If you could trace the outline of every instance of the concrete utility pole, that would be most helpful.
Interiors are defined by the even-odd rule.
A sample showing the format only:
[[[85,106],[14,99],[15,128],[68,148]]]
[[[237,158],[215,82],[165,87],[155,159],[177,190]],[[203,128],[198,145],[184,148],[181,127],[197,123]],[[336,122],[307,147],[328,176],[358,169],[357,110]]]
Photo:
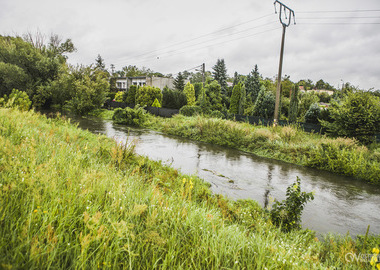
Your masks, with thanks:
[[[205,87],[205,63],[203,63],[202,66],[202,77],[203,87]]]
[[[283,56],[284,48],[285,36],[286,28],[290,25],[292,16],[293,16],[294,20],[294,25],[295,23],[295,15],[293,10],[289,8],[278,0],[274,1],[275,11],[276,15],[277,13],[276,7],[277,3],[280,6],[279,17],[281,23],[283,27],[282,36],[281,47],[280,56],[279,67],[277,83],[276,99],[275,104],[274,121],[273,125],[277,127],[279,115],[280,93],[281,95],[281,82],[282,70]]]

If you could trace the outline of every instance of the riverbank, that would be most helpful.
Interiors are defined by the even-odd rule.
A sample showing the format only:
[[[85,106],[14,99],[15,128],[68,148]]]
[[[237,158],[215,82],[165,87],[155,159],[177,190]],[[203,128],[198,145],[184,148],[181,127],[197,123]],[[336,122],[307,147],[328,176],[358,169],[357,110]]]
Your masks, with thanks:
[[[370,148],[360,145],[354,140],[347,138],[331,138],[318,134],[308,133],[295,126],[276,127],[258,126],[226,120],[202,117],[202,116],[189,117],[177,115],[171,118],[163,118],[151,116],[144,126],[169,134],[242,150],[262,157],[266,157],[291,163],[333,172],[342,175],[350,176],[367,181],[373,184],[380,185],[380,144],[372,144]]]
[[[368,262],[346,261],[346,253],[358,254],[362,252],[370,253],[372,248],[379,245],[379,239],[374,237],[358,237],[355,241],[348,237],[319,242],[312,231],[305,230],[285,233],[272,225],[257,203],[250,201],[234,202],[217,195],[212,195],[207,186],[201,179],[181,174],[173,169],[133,153],[133,143],[124,147],[105,137],[80,130],[63,119],[50,119],[32,112],[21,112],[16,110],[0,109],[0,201],[0,262],[1,268],[101,268],[154,269],[160,268],[175,269],[218,269],[222,268],[235,269],[249,268],[292,269],[345,267],[355,269],[368,266]]]

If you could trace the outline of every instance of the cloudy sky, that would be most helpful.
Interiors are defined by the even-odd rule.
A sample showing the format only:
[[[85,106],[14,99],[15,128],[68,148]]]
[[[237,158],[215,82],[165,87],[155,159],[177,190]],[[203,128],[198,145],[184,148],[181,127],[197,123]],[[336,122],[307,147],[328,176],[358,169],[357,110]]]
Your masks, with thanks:
[[[205,62],[207,71],[212,69],[218,58],[224,58],[230,76],[236,71],[241,74],[248,74],[256,63],[263,77],[273,77],[277,75],[282,29],[278,16],[274,11],[273,0],[195,0],[191,1],[173,0],[68,0],[64,1],[44,0],[0,0],[0,35],[13,35],[39,31],[48,37],[52,33],[58,34],[62,39],[72,38],[78,52],[69,55],[69,63],[92,64],[99,53],[103,57],[108,68],[114,63],[117,70],[127,65],[143,66],[165,74],[188,70]],[[283,74],[289,75],[291,80],[310,79],[315,81],[323,79],[336,87],[341,87],[342,82],[348,82],[363,89],[380,88],[380,0],[283,0],[282,2],[295,11],[296,23],[289,26],[286,31],[286,35]]]

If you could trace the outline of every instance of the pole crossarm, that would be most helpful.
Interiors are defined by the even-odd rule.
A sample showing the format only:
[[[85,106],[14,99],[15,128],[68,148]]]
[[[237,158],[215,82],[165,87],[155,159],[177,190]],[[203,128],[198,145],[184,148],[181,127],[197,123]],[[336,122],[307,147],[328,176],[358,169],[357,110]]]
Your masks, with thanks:
[[[284,27],[288,27],[291,23],[291,20],[293,16],[294,24],[296,24],[295,19],[295,14],[293,10],[288,7],[284,4],[277,0],[274,3],[275,11],[276,15],[278,13],[277,10],[277,5],[279,5],[279,18],[281,23]]]

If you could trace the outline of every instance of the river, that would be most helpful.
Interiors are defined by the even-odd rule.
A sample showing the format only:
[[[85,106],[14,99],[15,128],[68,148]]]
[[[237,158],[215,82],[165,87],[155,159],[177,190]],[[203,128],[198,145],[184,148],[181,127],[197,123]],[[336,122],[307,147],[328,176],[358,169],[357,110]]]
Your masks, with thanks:
[[[302,226],[316,231],[320,234],[329,232],[343,234],[349,233],[353,236],[366,233],[368,225],[370,225],[370,233],[380,235],[380,188],[352,178],[314,169],[256,156],[242,151],[163,134],[152,130],[133,128],[115,124],[110,121],[95,118],[89,119],[77,118],[72,121],[78,122],[80,128],[89,130],[94,133],[101,133],[120,142],[135,141],[137,154],[145,155],[154,160],[160,160],[164,163],[178,169],[183,173],[196,175],[210,183],[212,191],[226,196],[232,199],[252,199],[257,201],[263,206],[270,204],[274,197],[279,200],[285,199],[286,188],[295,181],[297,176],[300,177],[302,191],[315,192],[315,199],[307,203],[302,216]]]

